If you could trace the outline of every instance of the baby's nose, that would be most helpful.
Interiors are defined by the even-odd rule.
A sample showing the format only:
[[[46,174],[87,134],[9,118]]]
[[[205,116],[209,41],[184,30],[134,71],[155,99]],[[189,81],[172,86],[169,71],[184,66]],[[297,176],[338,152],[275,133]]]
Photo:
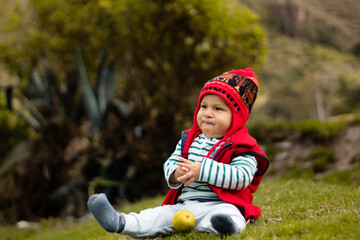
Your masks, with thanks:
[[[212,110],[208,109],[207,109],[204,115],[206,116],[204,117],[212,117],[213,115],[213,114]]]

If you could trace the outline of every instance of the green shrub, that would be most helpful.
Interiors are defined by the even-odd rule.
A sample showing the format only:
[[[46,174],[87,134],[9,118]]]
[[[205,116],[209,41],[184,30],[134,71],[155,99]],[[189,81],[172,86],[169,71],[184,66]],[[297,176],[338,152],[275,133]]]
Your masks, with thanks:
[[[358,114],[354,114],[354,116],[353,114],[354,118],[351,122],[352,123],[360,123],[360,115]]]
[[[248,125],[250,134],[260,141],[266,143],[273,143],[277,141],[281,141],[293,133],[298,132],[300,133],[302,139],[309,138],[316,142],[323,143],[327,143],[332,140],[338,135],[340,131],[346,128],[347,121],[339,121],[333,122],[329,121],[323,122],[316,120],[305,120],[307,121],[296,122],[278,123],[274,123],[254,122]]]
[[[248,128],[251,135],[260,142],[264,144],[271,144],[284,139],[290,134],[295,131],[294,130],[289,123],[267,122],[258,121],[254,121],[254,122],[249,123]]]
[[[355,164],[360,163],[360,153],[356,153],[353,157],[352,155],[351,162],[353,164]]]
[[[343,130],[346,126],[346,121],[332,122],[309,121],[305,121],[300,123],[295,123],[294,125],[296,128],[300,133],[302,138],[309,138],[315,141],[322,143],[327,143],[332,140],[336,137],[340,130]]]
[[[313,179],[314,179],[314,171],[310,168],[305,168],[300,165],[301,164],[297,164],[294,166],[290,167],[288,171],[280,176],[284,179],[295,178]]]
[[[328,169],[328,165],[327,165],[328,163],[326,158],[318,158],[313,162],[312,167],[314,172],[317,173],[323,172],[327,170]]]
[[[337,160],[335,153],[331,150],[326,148],[322,148],[311,151],[309,158],[312,162],[313,160],[312,168],[315,174],[316,173],[323,172],[327,170],[329,166],[329,164],[336,162]]]
[[[8,110],[4,109],[0,109],[0,136],[1,134],[0,143],[0,165],[5,156],[11,149],[22,141],[30,136],[33,136],[35,133],[24,121]]]

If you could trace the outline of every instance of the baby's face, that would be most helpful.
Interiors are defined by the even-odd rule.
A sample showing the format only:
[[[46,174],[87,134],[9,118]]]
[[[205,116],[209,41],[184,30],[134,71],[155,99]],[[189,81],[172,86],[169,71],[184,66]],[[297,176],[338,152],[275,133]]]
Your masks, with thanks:
[[[201,130],[205,135],[206,137],[211,138],[220,138],[224,136],[227,131],[230,127],[232,122],[232,112],[230,108],[224,100],[220,97],[214,94],[207,94],[202,98],[200,108],[197,114],[197,123]]]

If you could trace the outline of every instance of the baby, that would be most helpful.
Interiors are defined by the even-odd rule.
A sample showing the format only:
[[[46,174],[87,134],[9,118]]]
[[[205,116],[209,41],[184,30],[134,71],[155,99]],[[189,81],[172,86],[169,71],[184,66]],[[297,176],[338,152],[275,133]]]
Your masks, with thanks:
[[[162,206],[144,210],[139,213],[124,214],[116,212],[110,204],[104,194],[94,194],[89,198],[88,207],[98,221],[105,230],[128,235],[134,238],[143,238],[169,234],[175,232],[172,223],[173,216],[177,211],[186,210],[192,212],[195,218],[195,231],[215,233],[221,236],[236,234],[244,230],[248,221],[257,219],[261,213],[260,208],[252,204],[252,195],[257,189],[268,167],[269,163],[264,153],[257,144],[256,140],[249,135],[245,126],[256,98],[258,90],[258,80],[251,68],[228,71],[208,81],[201,90],[195,114],[192,128],[183,132],[174,152],[164,164],[164,172],[166,181],[171,189],[166,196]]]

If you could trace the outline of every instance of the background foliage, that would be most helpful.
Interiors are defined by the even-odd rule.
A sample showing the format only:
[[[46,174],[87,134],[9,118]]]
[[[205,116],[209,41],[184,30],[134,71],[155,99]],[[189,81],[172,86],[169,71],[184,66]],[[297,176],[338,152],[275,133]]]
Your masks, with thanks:
[[[15,190],[0,195],[0,208],[8,207],[1,213],[0,220],[12,222],[22,219],[36,219],[41,217],[74,215],[81,216],[86,209],[85,204],[88,192],[99,191],[106,192],[112,201],[116,198],[131,200],[161,192],[165,189],[163,183],[162,164],[170,154],[179,138],[181,130],[191,126],[193,112],[198,92],[205,81],[227,70],[250,66],[257,69],[263,61],[266,53],[265,31],[259,26],[258,17],[251,10],[235,1],[216,1],[204,0],[193,2],[180,0],[168,1],[155,0],[151,1],[112,1],[108,0],[90,1],[58,1],[37,0],[29,2],[20,0],[12,9],[6,31],[7,39],[0,44],[2,66],[19,79],[18,85],[5,86],[13,90],[6,103],[13,114],[27,112],[21,116],[37,133],[34,137],[15,147],[2,162],[2,169],[0,177],[0,192],[6,192],[9,186]]]

